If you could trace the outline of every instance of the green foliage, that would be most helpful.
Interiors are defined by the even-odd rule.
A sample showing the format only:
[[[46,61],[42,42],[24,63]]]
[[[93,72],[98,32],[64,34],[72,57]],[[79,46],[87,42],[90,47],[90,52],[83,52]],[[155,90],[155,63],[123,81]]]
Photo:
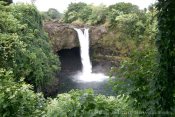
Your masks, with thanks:
[[[0,2],[0,13],[1,11],[0,20],[0,116],[5,117],[35,117],[44,116],[45,114],[44,110],[46,105],[45,100],[41,94],[36,94],[31,90],[33,89],[31,85],[25,84],[24,80],[29,82],[37,88],[41,86],[46,83],[48,79],[52,78],[55,70],[57,70],[58,61],[56,55],[53,54],[51,50],[52,50],[48,39],[45,33],[42,28],[42,24],[41,17],[35,7],[31,5],[20,4],[8,6],[4,6],[4,3]]]
[[[157,28],[158,27],[157,24],[157,12],[154,6],[152,9],[152,10],[146,13],[146,18],[145,27],[144,38],[150,41],[152,41],[152,43],[155,43],[155,38],[158,31]]]
[[[116,77],[114,81],[112,79],[113,88],[116,92],[118,94],[123,94],[128,95],[135,100],[133,103],[133,107],[142,111],[151,111],[150,108],[149,108],[152,102],[151,101],[150,95],[151,87],[151,82],[155,77],[157,74],[157,67],[156,56],[157,50],[156,52],[155,48],[151,48],[150,46],[146,45],[147,46],[142,47],[146,49],[139,48],[137,49],[131,53],[128,59],[122,62],[120,67],[116,72],[116,69],[112,69],[115,70],[112,72],[116,73]]]
[[[174,93],[175,95],[175,84],[174,80],[175,74],[175,37],[175,29],[174,31],[175,23],[174,13],[175,11],[174,7],[175,5],[175,1],[171,0],[158,0],[157,6],[158,14],[158,27],[159,31],[156,39],[157,43],[158,51],[160,56],[159,57],[159,68],[158,77],[154,80],[155,82],[155,87],[154,93],[156,94],[155,99],[157,102],[155,105],[156,111],[167,111],[172,112],[174,108],[175,102]]]
[[[138,18],[136,19],[141,20],[143,20],[136,24],[138,25],[138,26],[141,30],[143,32],[144,25],[142,25],[142,23],[144,24],[145,17],[144,16],[145,13],[141,10],[139,10],[138,6],[134,5],[133,5],[130,3],[122,3],[124,2],[117,3],[108,7],[105,6],[101,4],[102,5],[96,6],[92,5],[88,5],[85,3],[80,2],[78,3],[71,3],[68,8],[68,9],[65,13],[64,17],[63,18],[63,22],[70,23],[75,22],[84,23],[92,25],[105,24],[111,28],[112,28],[116,27],[118,22],[117,21],[118,18],[117,17],[121,15],[125,15],[123,17],[127,18],[127,14],[135,14]],[[133,29],[135,28],[131,27],[129,28],[135,30]],[[130,19],[131,19],[129,15],[128,17]]]
[[[27,51],[28,54],[26,59],[30,64],[29,63],[26,67],[27,71],[31,71],[30,72],[27,77],[29,82],[31,81],[35,83],[34,86],[39,85],[43,85],[43,83],[48,81],[49,79],[53,77],[53,72],[57,70],[57,66],[59,66],[58,60],[56,56],[56,55],[53,54],[48,38],[43,30],[42,26],[41,17],[40,15],[34,6],[27,5],[15,5],[13,8],[13,15],[23,24],[27,26],[24,29],[24,31],[21,36],[24,37],[21,39],[29,45],[26,47]]]
[[[12,14],[11,15],[10,9],[7,5],[5,8],[2,4],[0,4],[1,6],[1,10],[0,8],[1,13],[0,18],[0,41],[0,60],[0,67],[3,68],[9,69],[15,67],[16,62],[18,58],[14,57],[16,56],[16,53],[21,53],[25,52],[25,46],[26,46],[20,39],[19,35],[16,33],[17,31],[22,29],[23,25],[21,25],[17,19],[16,20]]]
[[[154,106],[153,106],[156,102],[156,100],[153,100],[154,95],[154,80],[156,77],[158,73],[157,52],[157,50],[154,43],[155,43],[155,36],[157,33],[157,23],[155,15],[156,11],[153,15],[150,11],[143,16],[139,16],[135,14],[127,14],[118,16],[118,22],[117,26],[123,25],[124,28],[120,30],[123,37],[123,40],[125,39],[126,44],[121,47],[123,47],[129,44],[129,51],[127,49],[127,58],[122,61],[120,66],[119,69],[113,68],[112,74],[113,73],[117,74],[116,75],[115,79],[111,82],[113,86],[113,88],[116,92],[118,94],[123,94],[128,95],[134,100],[132,103],[132,107],[143,112],[149,112],[147,113],[155,112],[154,110]],[[135,25],[131,26],[136,28],[132,31],[129,27],[133,24]],[[136,43],[130,43],[132,39]],[[131,47],[130,48],[131,44],[136,46]],[[137,27],[139,23],[140,27]],[[120,26],[116,28],[120,29]],[[129,37],[130,41],[127,41]],[[141,30],[142,28],[144,26],[143,30]],[[119,35],[119,39],[121,39],[120,37]],[[116,45],[119,47],[121,46]],[[129,18],[126,17],[131,17]]]
[[[8,4],[14,3],[13,2],[13,0],[1,0],[7,3]]]
[[[108,8],[108,18],[110,26],[111,27],[115,27],[116,23],[116,17],[124,14],[136,13],[136,14],[140,12],[139,8],[137,7],[139,6],[133,5],[130,3],[119,2],[121,3],[117,3],[113,5],[110,5]]]
[[[41,94],[36,94],[30,89],[32,89],[31,86],[26,84],[22,81],[20,81],[17,83],[13,81],[14,77],[13,73],[12,71],[8,71],[4,69],[0,69],[0,116],[3,117],[23,117],[21,116],[28,117],[37,117],[41,116],[45,114],[44,110],[45,104],[45,100]]]
[[[124,13],[122,14],[136,13],[139,11],[139,10],[138,6],[134,5],[130,3],[127,3],[121,2],[119,3],[115,3],[117,4],[111,5],[109,7],[109,12],[110,10],[114,10],[114,9],[118,11]]]
[[[81,22],[93,25],[104,24],[107,22],[109,22],[110,26],[112,26],[116,24],[116,22],[115,20],[117,16],[124,14],[135,13],[139,13],[140,11],[136,5],[132,5],[131,3],[117,3],[114,5],[108,6],[110,7],[106,7],[103,5],[96,6],[90,5],[86,5],[88,4],[80,2],[78,3],[71,3],[68,8],[68,9],[65,13],[63,20],[63,21],[67,23],[71,23],[78,20],[78,21],[82,21]]]
[[[61,13],[59,13],[56,9],[52,8],[51,7],[48,11],[48,16],[52,18],[50,19],[60,19],[61,15]]]
[[[53,8],[51,8],[46,12],[42,12],[41,14],[44,20],[45,21],[56,20],[60,21],[58,20],[62,20],[61,19],[63,16],[64,15],[60,13],[60,12]]]
[[[67,23],[72,23],[73,21],[80,20],[83,22],[86,22],[87,21],[90,14],[91,14],[92,10],[86,3],[78,2],[80,3],[72,3],[68,6],[68,10],[66,11],[64,16],[63,21]]]
[[[107,11],[107,7],[103,5],[98,5],[100,6],[91,6],[92,10],[92,12],[88,19],[88,22],[86,23],[93,25],[104,24],[106,21]]]
[[[148,13],[140,13],[140,15],[134,13],[119,15],[116,19],[117,25],[116,23],[115,28],[110,28],[105,36],[103,36],[103,39],[98,40],[97,44],[94,47],[97,52],[95,51],[94,55],[99,55],[105,53],[103,56],[112,56],[117,59],[116,62],[118,59],[123,59],[129,55],[131,51],[132,51],[137,48],[140,43],[154,43],[155,39],[154,39],[157,32],[157,27],[156,29],[157,23],[156,18],[154,15],[152,19],[152,15],[149,11]],[[98,50],[99,47],[105,51],[99,52]],[[113,61],[115,62],[115,58]],[[154,14],[155,15],[156,11]]]
[[[122,96],[120,95],[116,97],[106,97],[102,95],[97,95],[96,97],[92,90],[81,91],[77,90],[78,91],[70,91],[69,93],[61,94],[58,95],[56,99],[50,100],[49,104],[47,107],[47,117],[117,117],[123,117],[123,115],[127,115],[128,113],[134,111],[128,105],[128,97]],[[136,114],[135,116],[132,117],[136,117]]]
[[[53,77],[54,73],[59,65],[56,55],[53,54],[49,41],[42,27],[42,18],[41,16],[33,5],[20,4],[7,6],[7,4],[0,1],[0,86],[0,116],[7,117],[22,117],[20,116],[31,117],[44,116],[51,117],[55,116],[60,117],[87,117],[91,116],[100,117],[102,116],[107,117],[126,116],[136,116],[134,110],[138,110],[141,112],[174,112],[174,104],[175,84],[174,80],[175,72],[175,51],[174,47],[175,41],[175,33],[174,29],[175,25],[174,11],[175,2],[171,0],[159,0],[157,6],[158,12],[158,24],[159,32],[157,35],[157,39],[158,53],[154,45],[154,38],[157,32],[157,23],[156,21],[154,5],[150,7],[148,13],[138,9],[138,7],[129,3],[117,3],[108,7],[102,6],[94,6],[83,3],[71,3],[68,8],[63,19],[65,23],[70,23],[78,21],[92,25],[105,24],[111,28],[110,32],[101,43],[105,48],[110,47],[109,51],[114,55],[124,53],[128,58],[123,61],[119,69],[113,69],[117,76],[112,81],[113,88],[118,96],[116,97],[106,97],[102,95],[95,95],[91,90],[85,91],[72,91],[68,93],[58,95],[57,98],[48,100],[46,104],[42,94],[35,94],[32,90],[32,86],[25,84],[24,80],[32,84],[38,89],[46,83],[49,79]],[[43,16],[49,19],[60,19],[60,14],[56,9],[51,9]],[[157,60],[157,53],[159,56],[159,60]],[[134,51],[130,51],[134,48]]]
[[[27,81],[32,84],[36,87],[40,87],[44,85],[49,79],[53,77],[54,73],[59,65],[57,57],[53,53],[50,45],[51,45],[46,34],[45,33],[42,28],[42,23],[40,14],[38,12],[34,6],[30,5],[20,4],[9,6],[4,6],[1,4],[2,8],[1,6],[0,12],[1,10],[0,21],[0,55],[0,67],[3,68],[8,69],[12,68],[15,77],[14,77],[16,81],[20,80],[19,77],[24,77],[26,82]]]
[[[140,19],[138,15],[134,13],[135,14],[130,14],[132,13],[128,14],[121,15],[115,18],[117,19],[115,19],[116,25],[116,29],[120,32],[122,33],[119,38],[122,39],[135,39],[139,40],[140,38],[140,41],[143,37],[144,32],[145,30],[145,26],[143,20]]]

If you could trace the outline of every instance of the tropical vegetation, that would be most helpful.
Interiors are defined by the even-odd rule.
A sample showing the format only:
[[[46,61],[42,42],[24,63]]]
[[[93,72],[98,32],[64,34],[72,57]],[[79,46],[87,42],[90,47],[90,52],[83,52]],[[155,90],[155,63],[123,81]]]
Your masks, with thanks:
[[[0,116],[5,117],[92,117],[118,117],[129,116],[133,117],[142,116],[148,117],[152,116],[169,117],[175,115],[175,91],[175,84],[174,80],[175,72],[175,33],[174,29],[175,25],[174,11],[175,1],[171,0],[158,0],[156,4],[151,5],[148,9],[140,10],[137,6],[130,3],[123,3],[123,2],[108,6],[103,5],[95,6],[80,2],[81,3],[71,3],[64,14],[59,13],[56,9],[50,9],[46,12],[40,13],[34,5],[26,4],[11,4],[12,0],[2,0],[0,3]],[[115,78],[111,77],[110,84],[117,96],[106,96],[94,93],[93,90],[73,90],[68,93],[59,94],[54,98],[45,98],[42,92],[49,82],[55,78],[55,73],[60,71],[60,66],[59,58],[53,53],[52,46],[48,37],[43,28],[43,21],[50,21],[52,20],[64,23],[74,23],[92,25],[102,25],[108,28],[109,31],[107,35],[103,37],[103,41],[99,41],[96,46],[101,45],[103,49],[108,48],[108,53],[104,55],[108,59],[112,56],[114,62],[120,60],[120,66],[118,67],[114,66],[111,70],[111,74]],[[97,51],[95,55],[97,58]]]

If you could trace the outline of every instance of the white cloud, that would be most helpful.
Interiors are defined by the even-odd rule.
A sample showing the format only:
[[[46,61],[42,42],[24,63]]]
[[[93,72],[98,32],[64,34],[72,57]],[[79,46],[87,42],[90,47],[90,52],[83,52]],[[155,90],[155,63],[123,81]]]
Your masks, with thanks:
[[[46,11],[50,8],[56,8],[58,11],[63,12],[65,11],[63,10],[66,10],[68,6],[71,2],[85,2],[85,3],[98,5],[101,4],[108,5],[115,4],[117,2],[131,2],[133,4],[137,5],[142,9],[149,6],[150,4],[155,2],[155,0],[36,0],[35,4],[40,11]],[[15,2],[13,3],[20,2],[31,3],[31,0],[12,0]]]

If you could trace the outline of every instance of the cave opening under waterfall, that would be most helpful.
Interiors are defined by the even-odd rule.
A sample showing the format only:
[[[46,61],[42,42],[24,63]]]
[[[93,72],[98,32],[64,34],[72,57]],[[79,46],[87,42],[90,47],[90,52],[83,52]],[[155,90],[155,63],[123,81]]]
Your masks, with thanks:
[[[78,47],[73,47],[75,48],[67,49],[63,49],[59,51],[58,50],[58,55],[60,59],[61,65],[61,72],[64,72],[69,73],[77,71],[82,69],[81,61],[80,52],[80,48]]]
[[[93,89],[95,93],[98,93],[106,95],[113,95],[112,91],[110,90],[112,89],[107,86],[108,81],[98,82],[77,82],[73,80],[75,78],[75,74],[76,74],[81,71],[82,67],[81,60],[80,51],[80,47],[73,47],[75,48],[67,49],[63,49],[57,52],[60,59],[61,65],[61,70],[57,75],[59,84],[57,88],[57,93],[64,93],[69,91],[73,89],[85,89],[89,88]],[[101,63],[97,62],[92,59],[91,59],[93,71],[93,72],[104,71],[102,70],[109,68],[110,66],[109,64]],[[91,58],[92,58],[93,49],[91,47],[90,49],[90,54]]]

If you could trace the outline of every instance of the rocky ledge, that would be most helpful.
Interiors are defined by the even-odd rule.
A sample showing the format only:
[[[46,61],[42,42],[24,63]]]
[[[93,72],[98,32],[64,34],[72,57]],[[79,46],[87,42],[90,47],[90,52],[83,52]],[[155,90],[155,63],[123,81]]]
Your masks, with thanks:
[[[102,39],[103,35],[107,33],[107,29],[103,26],[93,26],[83,25],[73,24],[69,24],[54,22],[48,22],[44,23],[44,30],[48,33],[49,39],[50,39],[53,46],[54,53],[55,52],[57,52],[62,49],[70,49],[75,47],[79,47],[79,43],[77,34],[75,30],[72,28],[89,28],[90,40],[90,44],[91,46],[95,44],[100,39]]]

